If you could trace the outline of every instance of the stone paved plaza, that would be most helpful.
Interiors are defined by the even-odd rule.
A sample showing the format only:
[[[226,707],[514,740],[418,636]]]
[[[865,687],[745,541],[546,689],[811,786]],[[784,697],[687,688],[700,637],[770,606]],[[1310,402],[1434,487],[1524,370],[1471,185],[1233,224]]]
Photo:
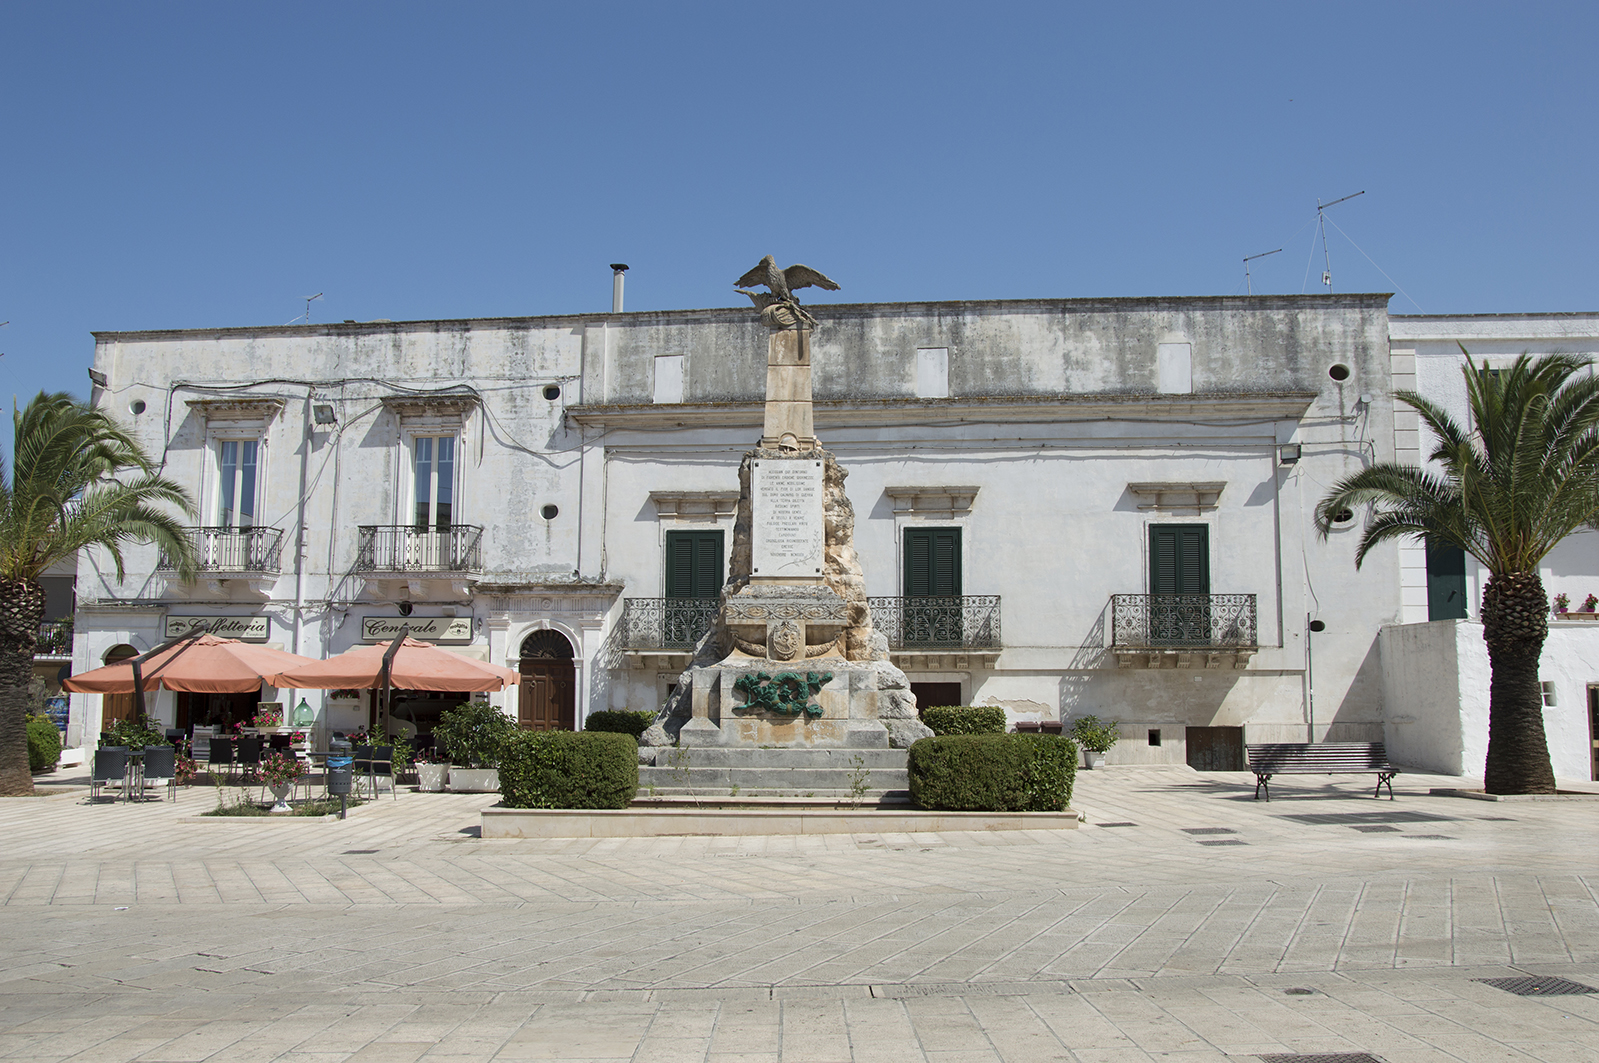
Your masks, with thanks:
[[[1252,776],[1124,768],[1080,774],[1075,805],[1087,818],[1079,831],[580,841],[487,841],[477,838],[477,812],[494,797],[402,793],[335,821],[195,818],[216,800],[211,789],[182,790],[178,804],[86,806],[82,791],[0,802],[0,1058],[38,1062],[345,1061],[631,1060],[635,1063],[825,1061],[1254,1061],[1259,1054],[1368,1052],[1390,1063],[1599,1060],[1599,995],[1519,997],[1472,979],[1530,973],[1599,985],[1599,801],[1491,803],[1426,795],[1444,779],[1401,775],[1396,802],[1373,800],[1362,777],[1281,779],[1271,803],[1252,801]]]

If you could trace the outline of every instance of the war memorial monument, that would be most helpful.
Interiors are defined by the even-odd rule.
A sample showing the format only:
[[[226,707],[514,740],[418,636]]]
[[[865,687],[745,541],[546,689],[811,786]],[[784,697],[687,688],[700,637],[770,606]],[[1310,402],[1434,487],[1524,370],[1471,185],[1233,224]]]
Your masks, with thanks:
[[[749,753],[721,758],[696,756],[694,761],[800,767],[791,757],[761,755],[787,749],[895,750],[880,766],[903,768],[903,748],[932,732],[921,722],[905,674],[890,662],[886,637],[874,632],[862,569],[853,545],[855,513],[845,490],[847,471],[822,446],[813,423],[811,333],[817,322],[794,298],[792,289],[814,285],[836,291],[839,285],[803,264],[780,269],[769,255],[736,283],[755,305],[769,331],[763,433],[756,446],[745,453],[739,470],[740,491],[728,571],[716,618],[655,724],[644,735],[640,757],[653,764],[672,741],[687,749],[717,747]],[[759,284],[768,292],[745,290]]]

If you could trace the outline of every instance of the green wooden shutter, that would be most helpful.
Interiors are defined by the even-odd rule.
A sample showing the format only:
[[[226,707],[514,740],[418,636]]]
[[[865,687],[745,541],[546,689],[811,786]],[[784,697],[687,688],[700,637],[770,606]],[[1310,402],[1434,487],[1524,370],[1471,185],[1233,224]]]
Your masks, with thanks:
[[[1208,525],[1155,525],[1150,528],[1150,593],[1158,595],[1192,595],[1209,594],[1208,548]]]
[[[714,598],[719,594],[723,579],[723,531],[670,531],[666,533],[666,567],[665,596],[669,598]]]
[[[1464,619],[1468,616],[1466,589],[1465,552],[1459,547],[1427,542],[1426,554],[1429,620]]]
[[[959,528],[935,529],[905,529],[903,594],[907,597],[955,597],[961,595],[961,532]]]

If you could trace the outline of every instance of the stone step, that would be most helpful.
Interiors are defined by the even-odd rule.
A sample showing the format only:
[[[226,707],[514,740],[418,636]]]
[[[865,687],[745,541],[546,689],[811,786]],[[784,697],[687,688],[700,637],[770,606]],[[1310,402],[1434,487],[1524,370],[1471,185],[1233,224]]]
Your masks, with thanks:
[[[902,769],[906,768],[908,752],[903,749],[784,747],[777,748],[704,746],[661,749],[656,754],[654,763],[656,767],[713,768],[839,768],[849,771],[861,766],[870,769]]]
[[[833,790],[796,793],[774,790],[760,790],[749,793],[741,791],[736,795],[706,791],[657,790],[653,795],[642,790],[632,803],[632,808],[716,808],[819,809],[883,808],[890,809],[913,807],[908,790],[869,791],[858,796],[846,791]]]
[[[858,768],[711,767],[677,768],[640,766],[639,785],[642,791],[653,785],[658,790],[665,788],[726,791],[737,785],[741,791],[768,790],[795,792],[836,790],[848,793],[857,782]],[[868,790],[908,789],[908,772],[903,768],[866,768],[860,780]]]

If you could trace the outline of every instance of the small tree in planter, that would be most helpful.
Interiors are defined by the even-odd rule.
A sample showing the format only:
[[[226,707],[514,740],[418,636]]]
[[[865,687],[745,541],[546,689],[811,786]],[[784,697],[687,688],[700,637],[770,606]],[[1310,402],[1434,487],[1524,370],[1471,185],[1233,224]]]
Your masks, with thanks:
[[[1119,740],[1118,721],[1103,723],[1093,714],[1080,717],[1074,721],[1071,733],[1072,738],[1084,752],[1085,766],[1091,769],[1104,766],[1105,755]]]
[[[499,789],[496,768],[501,746],[517,729],[512,720],[488,703],[472,702],[444,711],[434,729],[435,741],[450,765],[449,787],[453,790],[491,791]]]
[[[286,800],[294,782],[302,775],[304,770],[299,761],[293,754],[280,751],[271,751],[262,756],[256,773],[273,794],[275,799],[271,812],[285,812],[290,810]]]

